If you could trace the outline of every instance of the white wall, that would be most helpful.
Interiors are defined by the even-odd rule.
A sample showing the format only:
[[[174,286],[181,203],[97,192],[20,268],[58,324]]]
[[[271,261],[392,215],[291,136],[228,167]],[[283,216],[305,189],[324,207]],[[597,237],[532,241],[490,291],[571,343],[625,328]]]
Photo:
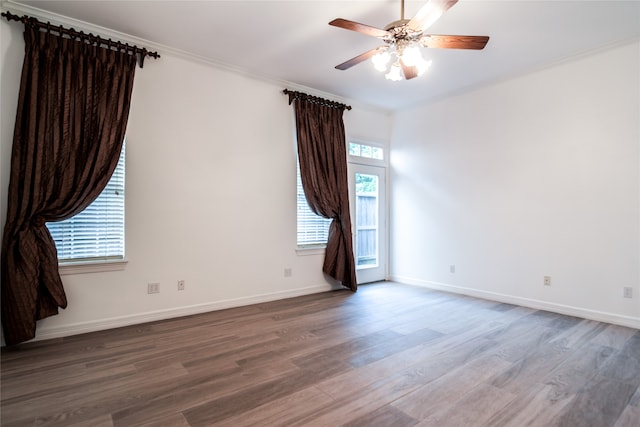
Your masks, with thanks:
[[[282,91],[286,84],[263,81],[161,50],[162,59],[148,59],[143,69],[137,69],[127,136],[126,203],[126,256],[128,263],[124,271],[62,276],[69,304],[59,315],[39,322],[37,338],[46,338],[303,294],[330,290],[332,285],[321,272],[323,255],[301,256],[296,254],[296,227],[295,152],[293,111]],[[22,25],[3,21],[0,25],[2,40],[1,86],[2,90],[1,138],[0,145],[2,225],[5,221],[11,145],[23,51]],[[390,138],[390,118],[388,114],[354,105],[354,109],[344,113],[347,134],[377,140]],[[161,294],[147,295],[148,282],[160,282]],[[178,279],[186,280],[186,291],[177,291]],[[292,277],[284,278],[284,268],[292,268]]]
[[[395,280],[640,327],[640,82],[640,43],[636,42],[573,60],[535,73],[424,106],[397,113],[394,118],[391,153],[391,273]],[[622,299],[622,287],[633,287],[633,299]],[[552,276],[552,286],[543,286],[543,275]]]

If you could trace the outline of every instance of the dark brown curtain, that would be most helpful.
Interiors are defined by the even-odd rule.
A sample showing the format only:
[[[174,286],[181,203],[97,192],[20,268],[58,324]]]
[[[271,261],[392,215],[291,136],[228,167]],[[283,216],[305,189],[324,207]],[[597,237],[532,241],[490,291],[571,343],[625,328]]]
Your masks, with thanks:
[[[44,222],[64,220],[84,210],[103,190],[116,167],[125,134],[136,63],[135,56],[42,31],[25,23],[25,55],[22,72],[12,152],[7,214],[2,244],[1,309],[5,342],[10,345],[35,337],[36,321],[58,313],[58,308],[66,308],[67,300],[59,274],[56,247]]]
[[[357,289],[349,205],[347,161],[343,117],[344,105],[333,103],[319,103],[315,97],[298,97],[294,101],[299,163],[302,184],[307,201],[312,211],[319,215],[333,220],[330,227],[325,256],[323,271],[353,291]]]

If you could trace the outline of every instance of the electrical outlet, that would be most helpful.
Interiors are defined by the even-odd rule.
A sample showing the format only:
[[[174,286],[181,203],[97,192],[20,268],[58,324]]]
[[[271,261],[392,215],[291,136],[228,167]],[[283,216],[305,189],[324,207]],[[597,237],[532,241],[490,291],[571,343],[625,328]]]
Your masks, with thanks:
[[[160,293],[160,289],[159,287],[161,285],[158,283],[148,283],[148,294]]]
[[[285,268],[284,271],[284,277],[291,277],[292,275],[292,269],[290,268]]]
[[[453,274],[454,274],[456,270],[456,266],[452,264],[452,265],[449,266],[450,273]]]
[[[178,280],[177,284],[177,288],[180,292],[181,291],[185,290],[185,281],[183,280]]]
[[[544,276],[544,282],[543,282],[545,286],[551,286],[551,276]]]
[[[632,294],[633,288],[631,287],[623,287],[623,297],[626,298],[632,298]]]

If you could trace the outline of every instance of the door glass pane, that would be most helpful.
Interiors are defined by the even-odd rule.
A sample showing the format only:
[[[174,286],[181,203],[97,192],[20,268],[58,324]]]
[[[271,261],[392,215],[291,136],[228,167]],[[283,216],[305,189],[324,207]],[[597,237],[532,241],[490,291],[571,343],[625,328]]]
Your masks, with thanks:
[[[379,192],[378,175],[355,173],[356,199],[356,268],[376,267],[378,264],[378,203]]]

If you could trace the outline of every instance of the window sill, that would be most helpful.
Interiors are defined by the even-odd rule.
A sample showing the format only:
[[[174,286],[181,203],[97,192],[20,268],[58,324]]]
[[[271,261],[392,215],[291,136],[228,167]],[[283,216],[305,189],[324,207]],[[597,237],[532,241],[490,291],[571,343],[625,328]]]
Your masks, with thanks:
[[[320,255],[324,255],[325,253],[325,247],[311,247],[303,248],[305,247],[300,247],[296,249],[296,254],[299,256],[307,256]]]
[[[60,275],[69,275],[118,271],[124,270],[128,261],[124,260],[119,260],[115,261],[111,260],[109,261],[99,261],[83,262],[59,264],[59,271]]]

